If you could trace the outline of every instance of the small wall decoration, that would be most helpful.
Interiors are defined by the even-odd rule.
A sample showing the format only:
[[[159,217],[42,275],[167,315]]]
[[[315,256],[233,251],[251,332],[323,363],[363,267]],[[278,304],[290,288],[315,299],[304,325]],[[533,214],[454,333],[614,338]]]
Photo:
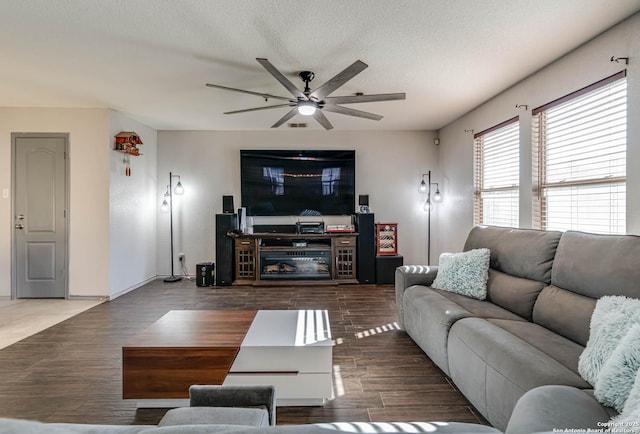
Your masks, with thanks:
[[[398,251],[397,244],[397,223],[378,223],[376,225],[377,255],[397,255]]]
[[[123,161],[125,169],[125,176],[131,176],[130,160],[128,156],[138,156],[142,155],[137,145],[142,145],[143,143],[138,134],[134,132],[126,132],[124,131],[117,134],[115,138],[114,150],[125,154]]]

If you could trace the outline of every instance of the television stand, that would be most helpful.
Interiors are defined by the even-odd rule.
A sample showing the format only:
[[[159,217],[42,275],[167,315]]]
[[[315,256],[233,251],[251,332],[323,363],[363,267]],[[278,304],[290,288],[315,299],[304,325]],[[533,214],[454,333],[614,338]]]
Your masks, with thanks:
[[[295,234],[287,233],[255,233],[253,234],[234,234],[235,242],[235,276],[234,285],[286,285],[358,283],[356,276],[356,233]]]

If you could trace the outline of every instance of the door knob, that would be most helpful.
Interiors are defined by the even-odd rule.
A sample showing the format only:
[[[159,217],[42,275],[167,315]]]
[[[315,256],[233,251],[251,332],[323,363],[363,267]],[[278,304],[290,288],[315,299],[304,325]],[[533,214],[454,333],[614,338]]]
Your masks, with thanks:
[[[17,217],[18,220],[24,220],[24,215],[22,214],[18,214]]]
[[[24,225],[19,223],[17,224],[15,224],[15,228],[18,229],[23,229],[24,227]]]

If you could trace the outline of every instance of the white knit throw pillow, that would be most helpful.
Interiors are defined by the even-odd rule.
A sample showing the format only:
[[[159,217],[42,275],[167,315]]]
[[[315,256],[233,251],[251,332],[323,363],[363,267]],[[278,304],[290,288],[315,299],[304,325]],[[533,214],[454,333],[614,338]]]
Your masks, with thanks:
[[[604,296],[598,300],[591,318],[589,339],[586,346],[579,359],[578,369],[581,376],[592,385],[595,386],[602,368],[627,332],[636,323],[640,323],[640,299],[634,299],[622,296]]]
[[[595,397],[602,403],[608,406],[615,408],[619,413],[623,412],[628,397],[634,385],[637,373],[640,368],[640,324],[634,324],[628,331],[603,365],[595,385],[594,390]]]
[[[487,293],[487,289],[488,271],[490,263],[490,250],[485,248],[471,250],[461,253],[444,253],[440,255],[439,261],[438,272],[431,286],[434,288],[453,292],[481,300],[485,300]]]

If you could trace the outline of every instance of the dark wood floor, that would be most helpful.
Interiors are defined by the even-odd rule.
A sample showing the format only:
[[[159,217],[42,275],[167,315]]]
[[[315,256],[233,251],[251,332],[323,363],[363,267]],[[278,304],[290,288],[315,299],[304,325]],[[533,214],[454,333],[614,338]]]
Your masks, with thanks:
[[[277,413],[278,424],[342,421],[437,421],[486,422],[443,374],[396,324],[393,286],[371,286],[357,285],[254,288],[250,287],[221,287],[199,288],[192,282],[164,283],[160,279],[110,302],[100,305],[0,351],[0,416],[56,422],[127,424],[156,424],[166,410],[156,409],[135,409],[135,402],[122,400],[121,371],[121,346],[171,309],[328,309],[334,338],[334,385],[337,396],[323,407],[279,407]]]

